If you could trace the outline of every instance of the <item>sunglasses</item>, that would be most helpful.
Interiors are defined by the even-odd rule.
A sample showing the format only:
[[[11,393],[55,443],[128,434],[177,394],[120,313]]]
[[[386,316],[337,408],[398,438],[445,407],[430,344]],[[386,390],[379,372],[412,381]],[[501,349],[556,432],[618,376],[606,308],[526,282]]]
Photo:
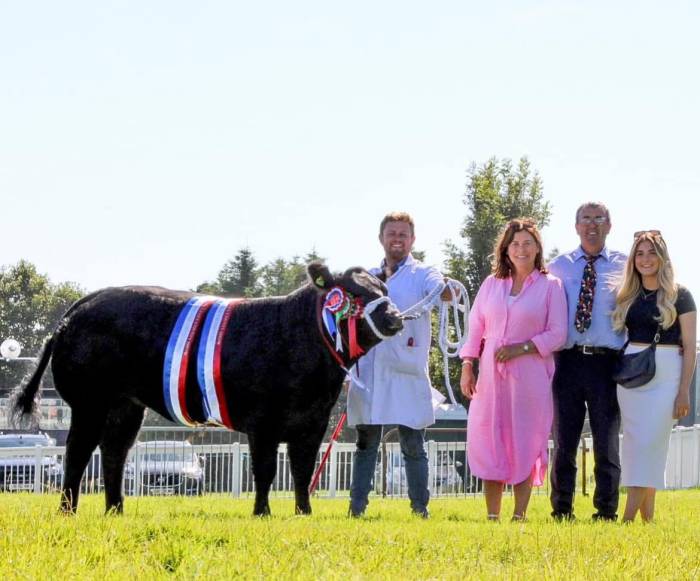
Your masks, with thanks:
[[[600,225],[604,224],[608,222],[608,218],[606,216],[602,216],[590,217],[587,216],[579,218],[578,223],[586,225],[597,224],[595,225]]]
[[[652,230],[643,230],[635,232],[633,236],[635,240],[637,239],[644,234],[648,234],[652,236],[653,237],[657,237],[661,238],[662,237],[661,232],[662,231],[654,229]]]

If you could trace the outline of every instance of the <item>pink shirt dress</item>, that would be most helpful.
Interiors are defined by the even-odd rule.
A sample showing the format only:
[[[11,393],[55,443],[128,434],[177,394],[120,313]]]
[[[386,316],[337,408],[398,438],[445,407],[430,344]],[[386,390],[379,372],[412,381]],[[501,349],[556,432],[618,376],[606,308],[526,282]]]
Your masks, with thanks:
[[[533,271],[516,297],[510,297],[512,278],[500,279],[489,275],[480,288],[470,313],[468,338],[460,353],[460,357],[478,357],[483,339],[484,348],[480,358],[477,391],[469,407],[468,420],[468,460],[472,474],[483,479],[518,485],[532,475],[534,485],[541,486],[546,475],[548,460],[547,445],[552,423],[553,413],[551,384],[554,371],[553,352],[565,344],[567,333],[567,306],[565,293],[560,280],[551,275]],[[538,351],[501,363],[495,361],[495,352],[502,346],[532,340]]]

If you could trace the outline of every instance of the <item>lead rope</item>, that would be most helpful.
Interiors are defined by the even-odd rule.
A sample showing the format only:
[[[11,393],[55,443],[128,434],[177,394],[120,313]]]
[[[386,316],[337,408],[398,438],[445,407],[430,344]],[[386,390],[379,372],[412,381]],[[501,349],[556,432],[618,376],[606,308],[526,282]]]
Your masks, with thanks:
[[[449,358],[458,357],[460,349],[465,343],[468,330],[468,315],[470,308],[469,296],[463,284],[455,279],[448,279],[445,283],[438,286],[419,302],[400,313],[400,318],[404,320],[415,320],[431,311],[437,298],[446,288],[450,288],[451,296],[450,301],[440,301],[438,345],[443,355],[443,373],[447,392],[452,404],[457,405],[449,377]],[[382,340],[390,338],[379,332],[370,315],[380,304],[391,301],[387,295],[368,303],[364,310],[363,316],[376,336]],[[450,331],[450,315],[452,315],[454,332],[457,341],[451,341],[449,337]],[[353,380],[357,382],[357,376],[353,375]],[[460,323],[460,310],[462,314]]]
[[[440,295],[447,285],[446,283],[445,283],[438,286],[419,302],[400,313],[400,318],[406,320],[414,320],[419,318],[431,310],[438,295]]]
[[[440,306],[439,317],[438,345],[443,355],[443,371],[445,382],[445,386],[452,404],[457,405],[449,377],[449,358],[459,357],[459,352],[466,341],[468,330],[468,316],[470,308],[469,296],[463,284],[453,279],[448,279],[445,287],[450,289],[451,297],[449,302],[443,301]],[[450,313],[454,320],[454,334],[457,341],[451,341],[449,337],[450,325]],[[461,325],[460,324],[460,311],[462,312]]]

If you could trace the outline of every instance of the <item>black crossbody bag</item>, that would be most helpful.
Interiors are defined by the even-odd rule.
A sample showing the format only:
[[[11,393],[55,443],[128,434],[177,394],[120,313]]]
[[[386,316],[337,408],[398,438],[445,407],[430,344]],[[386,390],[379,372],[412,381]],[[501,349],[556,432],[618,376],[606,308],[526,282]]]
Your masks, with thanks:
[[[659,324],[655,335],[651,344],[646,348],[636,353],[630,354],[625,354],[624,352],[629,343],[629,339],[620,351],[617,366],[613,378],[615,382],[625,388],[634,388],[642,386],[646,384],[654,378],[656,370],[655,357],[656,346],[660,340],[661,324]]]

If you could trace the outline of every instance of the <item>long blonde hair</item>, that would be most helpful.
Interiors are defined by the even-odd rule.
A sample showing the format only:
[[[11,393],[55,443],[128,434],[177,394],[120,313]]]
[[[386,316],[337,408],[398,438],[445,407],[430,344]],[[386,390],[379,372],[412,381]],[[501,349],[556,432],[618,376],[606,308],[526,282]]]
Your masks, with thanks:
[[[656,296],[656,301],[660,316],[656,319],[665,330],[672,326],[677,317],[677,312],[674,306],[678,292],[673,269],[665,242],[660,234],[646,231],[635,238],[631,251],[628,257],[624,273],[616,299],[616,306],[612,314],[613,328],[617,331],[624,330],[626,317],[630,307],[642,290],[641,277],[635,266],[635,256],[641,242],[647,241],[651,243],[659,259],[659,267],[657,275],[659,286]]]

